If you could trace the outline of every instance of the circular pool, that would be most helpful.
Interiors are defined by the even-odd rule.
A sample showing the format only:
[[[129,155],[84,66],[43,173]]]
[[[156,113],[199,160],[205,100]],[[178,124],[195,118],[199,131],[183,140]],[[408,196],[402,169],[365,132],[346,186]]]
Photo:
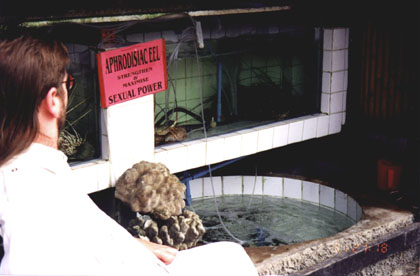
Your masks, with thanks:
[[[202,178],[189,181],[192,203],[189,207],[199,215],[206,229],[206,233],[203,237],[203,242],[211,242],[225,240],[236,241],[249,246],[272,246],[297,243],[331,236],[348,228],[360,220],[362,214],[360,205],[352,198],[346,194],[338,190],[318,183],[292,178],[264,176],[225,176],[221,177]]]

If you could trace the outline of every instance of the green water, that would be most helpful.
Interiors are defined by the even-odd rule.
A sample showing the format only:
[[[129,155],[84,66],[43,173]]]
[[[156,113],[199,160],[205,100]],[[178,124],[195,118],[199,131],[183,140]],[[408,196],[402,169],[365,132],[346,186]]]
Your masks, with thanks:
[[[223,222],[228,230],[232,233],[234,237],[244,242],[249,246],[269,246],[296,243],[330,236],[342,231],[355,223],[348,217],[331,209],[325,207],[312,204],[308,202],[295,200],[287,198],[281,198],[269,196],[234,195],[216,198],[218,208]],[[207,233],[203,236],[203,242],[226,241],[238,241],[233,238],[223,229],[216,211],[215,203],[213,198],[194,199],[190,208],[201,217]]]

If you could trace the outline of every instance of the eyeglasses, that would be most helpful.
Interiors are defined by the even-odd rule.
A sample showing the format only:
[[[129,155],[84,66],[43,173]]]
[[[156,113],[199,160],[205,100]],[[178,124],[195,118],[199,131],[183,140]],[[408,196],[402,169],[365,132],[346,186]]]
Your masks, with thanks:
[[[75,82],[76,84],[75,78],[70,74],[68,74],[67,80],[64,82],[62,82],[66,84],[66,86],[68,93],[72,91],[71,90],[75,87]]]

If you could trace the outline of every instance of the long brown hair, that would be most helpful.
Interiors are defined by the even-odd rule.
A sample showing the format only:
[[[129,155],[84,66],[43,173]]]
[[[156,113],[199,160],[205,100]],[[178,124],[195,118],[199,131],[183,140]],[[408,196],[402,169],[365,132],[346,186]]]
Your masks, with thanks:
[[[25,34],[13,39],[5,39],[0,42],[0,167],[14,156],[25,150],[34,140],[38,131],[37,111],[42,101],[51,87],[61,88],[60,84],[65,76],[66,69],[70,61],[67,50],[63,43],[50,39],[45,36]]]

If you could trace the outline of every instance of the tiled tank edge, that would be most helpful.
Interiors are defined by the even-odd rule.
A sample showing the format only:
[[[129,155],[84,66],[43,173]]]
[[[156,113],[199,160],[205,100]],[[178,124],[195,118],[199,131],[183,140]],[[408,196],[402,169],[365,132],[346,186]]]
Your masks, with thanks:
[[[308,202],[335,210],[347,216],[355,222],[359,221],[362,217],[362,209],[355,199],[341,191],[318,183],[292,178],[265,176],[244,176],[237,175],[233,176],[223,176],[207,177],[191,180],[190,183],[191,196],[193,199],[213,196],[213,190],[210,183],[213,183],[216,196],[229,195],[245,195],[249,194],[262,195],[267,195],[281,197],[287,197]]]

